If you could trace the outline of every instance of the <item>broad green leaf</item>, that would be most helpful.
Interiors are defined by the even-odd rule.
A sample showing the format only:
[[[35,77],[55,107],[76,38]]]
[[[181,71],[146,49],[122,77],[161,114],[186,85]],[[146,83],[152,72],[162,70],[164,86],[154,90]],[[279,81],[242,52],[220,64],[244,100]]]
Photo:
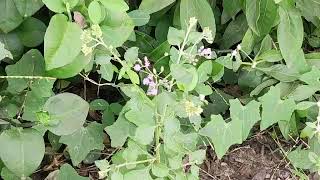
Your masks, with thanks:
[[[270,67],[264,68],[257,68],[266,74],[282,82],[290,82],[294,81],[298,79],[300,75],[298,72],[293,69],[291,69],[287,66],[282,64],[277,64]]]
[[[90,110],[96,110],[94,111],[100,110],[98,111],[107,110],[105,109],[109,108],[109,104],[106,100],[102,99],[96,99],[90,102]]]
[[[243,142],[246,140],[249,134],[251,129],[260,119],[260,103],[255,101],[252,101],[248,104],[246,106],[242,106],[242,105],[238,99],[234,99],[236,100],[230,100],[230,116],[232,120],[232,123],[239,121],[239,124],[241,124],[241,127],[238,127],[241,132],[240,134]]]
[[[64,66],[47,71],[46,74],[50,76],[62,79],[64,79],[76,76],[78,74],[87,66],[91,59],[91,56],[86,56],[81,53],[73,59],[71,63]]]
[[[248,28],[247,21],[246,23],[246,18],[244,14],[241,14],[234,19],[236,20],[231,21],[224,32],[223,36],[221,42],[222,40],[220,47],[224,49],[227,49],[239,42],[241,41],[245,34]],[[230,0],[226,0],[228,1]]]
[[[272,50],[268,50],[260,54],[256,58],[258,61],[259,59],[269,62],[278,62],[282,60],[283,58],[280,52],[280,51],[273,49]]]
[[[313,163],[309,160],[309,153],[312,151],[308,150],[302,150],[301,147],[300,147],[295,150],[288,153],[288,158],[293,165],[294,167],[304,169],[309,169],[313,167]]]
[[[247,0],[246,3],[246,15],[248,24],[252,31],[258,35],[263,36],[269,33],[272,27],[273,26],[277,16],[277,6],[274,1],[275,0]]]
[[[181,45],[185,37],[185,31],[183,30],[179,30],[175,28],[171,27],[169,27],[168,35],[167,37],[169,44],[174,45],[180,46],[180,43]]]
[[[216,34],[216,26],[215,19],[212,8],[211,7],[207,0],[182,0],[180,3],[180,10],[181,8],[180,15],[180,20],[181,26],[185,29],[189,22],[190,18],[195,17],[198,21],[200,25],[203,29],[207,26],[212,32],[212,33],[213,40]]]
[[[89,109],[89,104],[84,100],[80,97],[74,94],[68,93],[63,93],[52,97],[48,99],[43,108],[43,111],[48,112],[50,118],[50,122],[56,122],[59,124],[47,127],[53,133],[57,135],[69,135],[75,132],[80,129],[83,125],[86,119]]]
[[[1,0],[0,3],[0,30],[4,32],[5,33],[7,33],[11,31],[17,27],[23,22],[23,18],[20,14],[18,10],[14,1],[12,0]]]
[[[8,168],[4,167],[3,169],[2,167],[1,174],[1,178],[3,178],[3,180],[21,180],[21,178],[10,171]],[[32,180],[31,178],[27,177],[26,180]]]
[[[306,99],[310,97],[318,91],[318,88],[313,87],[308,85],[301,85],[297,87],[289,94],[288,93],[288,98],[293,99],[296,101],[301,101]]]
[[[5,48],[5,46],[0,40],[0,61],[5,58],[7,58],[7,57],[12,59],[13,58],[11,52]]]
[[[102,20],[103,21],[106,15],[106,13],[104,7],[102,7],[98,1],[93,1],[89,4],[88,8],[88,12],[90,20],[95,24],[99,24]]]
[[[130,79],[133,84],[140,84],[140,79],[138,74],[134,71],[130,69],[125,73],[127,73]]]
[[[6,34],[4,33],[0,33],[0,40],[4,45],[5,49],[6,49],[11,52],[12,56],[14,59],[18,59],[21,58],[21,57],[24,52],[24,47],[19,37],[18,36],[17,32],[11,32]]]
[[[212,80],[215,82],[219,81],[223,76],[224,74],[224,66],[216,62],[213,62],[212,67],[213,65],[212,72]]]
[[[297,127],[297,123],[295,114],[293,114],[290,119],[289,121],[280,121],[278,122],[279,128],[283,136],[287,141],[288,139],[289,141],[290,137],[295,137],[299,136],[298,130]]]
[[[241,43],[242,51],[243,51],[247,54],[250,54],[252,51],[255,45],[259,39],[259,38],[249,27],[243,38]]]
[[[169,175],[169,168],[164,164],[158,163],[153,165],[151,171],[152,169],[152,174],[156,176],[156,177],[160,177],[161,178],[165,177]]]
[[[33,49],[24,54],[23,56],[16,64],[12,65],[8,65],[6,68],[6,72],[8,76],[43,76],[44,74],[44,70],[45,66],[44,64],[44,60],[41,54],[38,50]],[[22,79],[17,78],[19,79],[8,79],[8,86],[7,90],[10,92],[15,94],[21,92],[26,88],[31,85],[30,83],[30,79]],[[38,80],[36,82],[40,81],[42,80]]]
[[[242,142],[241,131],[243,130],[239,129],[238,123],[232,123],[232,120],[230,123],[226,123],[223,119],[221,115],[212,115],[211,117],[211,121],[203,128],[199,131],[199,135],[207,136],[213,143],[215,150],[216,153],[219,159],[221,159],[225,153],[226,153],[230,146],[234,144],[238,144]]]
[[[209,96],[210,100],[208,105],[204,107],[204,114],[208,117],[210,117],[211,114],[217,115],[221,113],[225,113],[226,109],[227,111],[229,107],[229,103],[228,103],[230,99],[233,99],[233,97],[227,94],[222,91],[217,89]]]
[[[173,77],[173,78],[177,80],[178,86],[180,86],[181,89],[185,91],[189,91],[193,90],[196,86],[198,82],[198,74],[196,70],[193,66],[189,65],[173,64],[172,63],[170,70],[171,68],[171,74]]]
[[[8,130],[4,131],[0,136],[0,143],[6,147],[0,149],[0,155],[1,159],[9,170],[22,179],[27,177],[33,173],[37,169],[41,162],[44,156],[45,148],[44,140],[40,134],[36,130],[30,129],[15,128]]]
[[[126,61],[132,64],[136,63],[138,59],[138,56],[139,48],[135,47],[132,47],[130,48],[125,52],[124,57]]]
[[[303,25],[302,19],[300,13],[295,9],[291,8],[291,9],[284,7],[280,6],[279,9],[280,19],[280,23],[277,31],[279,46],[283,57],[289,69],[292,69],[301,73],[306,72],[309,68],[305,60],[303,52],[301,48],[303,41],[304,34]]]
[[[105,130],[110,137],[111,141],[111,146],[114,147],[122,147],[126,141],[130,134],[130,131],[133,129],[134,125],[126,120],[121,114],[114,124],[105,128]]]
[[[269,79],[256,86],[256,88],[250,92],[250,95],[251,97],[259,95],[264,89],[273,85],[279,82],[278,80],[274,79]]]
[[[311,71],[308,72],[303,74],[299,79],[300,80],[313,87],[317,89],[320,89],[320,80],[319,82],[320,74],[320,70],[317,68],[313,66]]]
[[[154,0],[142,0],[141,5],[140,3],[139,9],[145,11],[147,13],[151,14],[161,10],[166,7],[175,2],[177,0],[160,0],[162,1]]]
[[[224,24],[230,20],[231,18],[234,19],[236,15],[241,9],[241,4],[240,0],[236,0],[232,1],[228,0],[223,0],[223,11],[221,17],[221,23]]]
[[[114,68],[113,64],[109,61],[107,63],[103,64],[100,65],[100,69],[97,71],[101,76],[104,79],[108,81],[112,81],[114,74]]]
[[[293,99],[289,99],[283,100],[280,99],[280,91],[279,87],[271,87],[269,91],[265,95],[260,98],[259,99],[262,105],[262,117],[260,127],[261,131],[266,129],[270,126],[282,120],[285,121],[289,121],[293,112],[295,109],[295,103]]]
[[[68,135],[61,136],[60,140],[59,142],[67,145],[69,154],[70,154],[73,165],[77,165],[83,160],[84,160],[91,150],[103,150],[104,146],[103,141],[103,129],[102,125],[95,122],[91,123],[86,127],[83,127],[78,130],[72,134]]]
[[[213,70],[212,63],[212,61],[204,61],[199,67],[197,70],[198,74],[198,83],[202,83],[208,80]]]
[[[133,31],[134,27],[134,23],[133,21],[128,14],[117,9],[116,8],[116,12],[115,9],[113,11],[109,11],[107,12],[108,16],[106,18],[101,24],[101,29],[103,33],[103,39],[104,41],[108,46],[119,47],[126,41],[127,41]],[[113,0],[109,0],[113,2],[110,4],[114,4]],[[121,0],[118,2],[122,1],[124,0]]]
[[[43,6],[43,4],[41,0],[34,0],[31,2],[27,0],[13,0],[17,9],[19,12],[21,16],[26,17],[32,16],[34,14]]]
[[[149,171],[150,170],[147,166],[146,168],[134,170],[128,171],[130,172],[125,173],[123,179],[126,180],[133,180],[137,179],[138,176],[139,178],[140,179],[147,180],[151,180],[153,179],[150,174]]]
[[[52,11],[56,12],[57,13],[62,13],[67,11],[67,6],[66,4],[68,3],[70,7],[69,8],[71,9],[77,5],[79,1],[80,0],[53,0],[55,1],[49,0],[42,0],[45,5]]]
[[[296,6],[300,11],[303,16],[307,21],[312,22],[315,26],[320,27],[320,21],[319,16],[320,18],[320,12],[317,10],[320,9],[320,4],[318,1],[314,0],[297,0],[296,2]]]
[[[146,12],[143,10],[134,10],[128,13],[128,14],[131,18],[133,21],[136,27],[137,26],[141,26],[145,25],[149,22],[150,18],[150,15]]]
[[[47,28],[45,24],[41,21],[35,18],[31,17],[28,17],[17,29],[17,33],[23,45],[29,47],[35,47],[41,44],[43,41],[46,29]]]
[[[202,149],[195,151],[189,154],[189,161],[191,162],[199,165],[203,163],[203,162],[206,158],[206,151],[204,150],[200,150]]]
[[[57,175],[57,180],[89,180],[89,178],[85,177],[79,176],[75,169],[74,170],[72,166],[68,164],[65,164],[61,166],[59,172],[58,177]]]
[[[50,70],[68,65],[78,56],[81,50],[82,43],[80,38],[82,31],[79,25],[72,22],[68,22],[67,16],[59,14],[52,17],[45,35],[44,42],[44,55],[46,63],[46,70]]]
[[[148,145],[153,142],[154,138],[154,132],[156,128],[156,126],[142,125],[143,126],[138,126],[136,129],[135,135],[133,139],[139,143],[143,145]]]
[[[129,6],[127,4],[124,0],[97,0],[100,1],[108,10],[119,11],[124,12],[128,10],[129,10]]]
[[[95,161],[95,164],[97,168],[99,168],[100,171],[98,172],[99,176],[99,179],[103,179],[103,178],[107,177],[110,170],[110,162],[109,164],[108,160],[104,159],[100,160]]]

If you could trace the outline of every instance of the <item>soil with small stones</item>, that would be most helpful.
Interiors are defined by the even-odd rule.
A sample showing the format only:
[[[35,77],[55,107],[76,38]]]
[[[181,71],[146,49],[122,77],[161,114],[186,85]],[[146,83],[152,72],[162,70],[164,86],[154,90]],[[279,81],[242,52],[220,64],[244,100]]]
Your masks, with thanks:
[[[201,175],[201,180],[270,180],[298,180],[299,178],[294,175],[290,166],[286,159],[281,155],[279,147],[275,143],[272,138],[267,135],[257,135],[253,138],[252,138],[241,145],[231,147],[229,153],[225,155],[223,159],[219,160],[212,149],[208,150],[207,154],[207,158],[202,166]],[[310,180],[320,180],[319,176],[314,174],[309,176]]]

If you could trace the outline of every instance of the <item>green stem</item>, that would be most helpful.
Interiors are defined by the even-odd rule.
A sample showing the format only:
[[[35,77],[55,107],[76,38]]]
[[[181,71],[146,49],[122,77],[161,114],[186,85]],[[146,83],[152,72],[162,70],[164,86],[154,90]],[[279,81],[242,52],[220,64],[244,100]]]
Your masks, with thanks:
[[[130,165],[134,165],[146,163],[153,162],[157,159],[153,158],[152,159],[148,159],[139,161],[126,163],[122,164],[116,166],[117,169],[123,167]]]
[[[72,22],[72,17],[70,9],[70,4],[68,3],[66,3],[66,7],[69,19],[70,22]]]

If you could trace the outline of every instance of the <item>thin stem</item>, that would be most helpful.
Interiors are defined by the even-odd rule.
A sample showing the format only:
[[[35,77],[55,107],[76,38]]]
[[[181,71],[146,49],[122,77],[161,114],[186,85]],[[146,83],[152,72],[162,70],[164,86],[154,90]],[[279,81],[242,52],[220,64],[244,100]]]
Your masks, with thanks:
[[[147,163],[151,162],[152,163],[157,159],[155,158],[151,158],[153,159],[148,159],[139,161],[126,163],[122,164],[116,166],[117,169],[123,167],[130,165],[134,165]]]
[[[119,88],[119,86],[113,83],[104,83],[102,84],[98,83],[95,81],[91,79],[85,75],[84,75],[80,73],[79,75],[83,77],[84,79],[85,80],[91,82],[91,83],[96,85],[100,87],[103,86],[111,86],[117,88]]]
[[[179,50],[179,58],[178,56],[177,64],[179,64],[182,57],[182,54],[187,42],[187,40],[191,31],[193,27],[193,26],[190,25],[187,30],[187,32],[181,47]]]
[[[70,9],[70,4],[68,3],[66,3],[66,7],[69,19],[70,22],[72,22],[72,17]]]
[[[35,76],[0,76],[0,79],[32,79],[47,80],[56,80],[56,78],[52,77]]]
[[[37,124],[35,122],[21,123],[22,124],[14,122],[13,119],[8,118],[4,118],[0,117],[0,120],[5,121],[16,127],[25,127],[23,128],[31,127],[35,125]]]

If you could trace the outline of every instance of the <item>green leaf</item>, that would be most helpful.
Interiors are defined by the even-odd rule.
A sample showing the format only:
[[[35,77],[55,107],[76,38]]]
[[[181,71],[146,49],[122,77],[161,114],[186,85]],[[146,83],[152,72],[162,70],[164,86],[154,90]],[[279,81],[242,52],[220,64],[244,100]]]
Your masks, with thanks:
[[[19,12],[21,16],[27,17],[31,16],[37,12],[43,5],[42,1],[40,0],[34,0],[31,2],[27,0],[13,0],[17,9]]]
[[[317,68],[313,66],[311,71],[308,72],[303,74],[299,79],[300,80],[313,87],[317,89],[320,89],[320,79],[319,81],[320,75],[320,70]]]
[[[125,60],[131,64],[133,64],[137,62],[138,58],[138,56],[139,48],[135,47],[133,47],[129,48],[125,53],[124,56]]]
[[[33,49],[24,54],[23,56],[16,64],[12,65],[8,65],[6,68],[6,72],[8,76],[40,76],[44,75],[44,70],[45,66],[44,64],[44,60],[41,54],[38,50]],[[10,92],[15,94],[21,92],[26,88],[32,84],[29,83],[31,83],[30,79],[8,79],[8,86],[7,90]]]
[[[156,127],[155,126],[143,125],[142,126],[138,126],[136,129],[135,136],[134,135],[134,140],[143,145],[148,145],[153,142],[154,138],[154,132]]]
[[[124,175],[123,179],[126,180],[136,180],[137,177],[141,178],[139,179],[148,180],[152,180],[152,176],[151,178],[149,171],[149,168],[144,168],[142,169],[132,170],[124,174]]]
[[[106,15],[106,13],[104,7],[102,7],[98,1],[93,1],[89,4],[88,8],[88,12],[90,20],[95,24],[99,24],[102,20],[103,21]]]
[[[83,127],[78,130],[72,134],[68,135],[61,136],[60,140],[59,142],[67,145],[69,154],[70,154],[73,165],[77,165],[83,160],[84,160],[91,150],[102,150],[104,149],[103,138],[103,129],[102,125],[95,122],[91,123],[86,127]]]
[[[236,100],[230,100],[230,116],[232,120],[232,124],[239,120],[239,124],[241,124],[241,134],[242,142],[246,140],[249,134],[251,129],[260,119],[260,103],[255,101],[251,101],[250,103],[245,106],[242,106],[242,105],[238,99],[234,99]]]
[[[0,151],[0,155],[1,159],[8,169],[16,175],[22,178],[25,178],[32,174],[38,167],[43,159],[45,150],[45,146],[44,141],[41,135],[35,130],[31,129],[14,128],[9,130],[4,131],[0,136],[0,144],[4,145],[7,148],[2,148]]]
[[[24,53],[24,47],[21,41],[16,32],[11,32],[6,34],[4,33],[0,33],[0,40],[4,45],[4,46],[7,50],[11,52],[13,58],[16,59],[20,59],[22,54]]]
[[[277,32],[279,45],[282,55],[289,69],[292,69],[301,73],[306,72],[309,68],[304,57],[304,54],[301,48],[303,41],[304,34],[303,25],[302,19],[300,13],[296,9],[292,8],[288,8],[280,6],[279,9],[280,21]]]
[[[109,61],[104,64],[102,64],[101,63],[100,68],[97,72],[100,74],[102,78],[108,81],[112,81],[114,73],[114,65]]]
[[[139,75],[135,72],[132,70],[130,69],[127,71],[126,72],[128,75],[130,79],[133,84],[140,84],[140,80]]]
[[[133,21],[128,14],[117,9],[114,12],[115,8],[113,11],[107,11],[108,15],[105,20],[101,23],[101,29],[103,33],[103,39],[105,43],[109,46],[113,46],[114,48],[119,47],[126,41],[127,41],[133,31],[134,27],[134,23]],[[107,5],[108,7],[112,4],[118,4],[113,0],[106,0],[108,1],[112,1],[111,3]],[[117,2],[121,2],[124,0],[119,0],[121,1],[117,1]]]
[[[93,110],[98,111],[96,110],[102,111],[107,109],[108,107],[109,109],[109,104],[106,100],[102,99],[96,99],[91,102],[90,103],[90,110]]]
[[[290,82],[294,81],[298,79],[300,75],[298,72],[293,69],[291,69],[287,66],[282,64],[277,64],[270,67],[264,68],[257,68],[266,74],[282,82]]]
[[[193,90],[196,86],[198,82],[198,74],[196,70],[193,66],[190,65],[172,64],[170,68],[172,77],[177,80],[178,86],[180,86],[181,89],[185,91],[189,91]]]
[[[79,1],[80,0],[54,0],[56,1],[48,0],[42,0],[45,5],[52,11],[53,11],[57,13],[62,13],[67,11],[67,9],[66,4],[68,3],[70,7],[70,9],[71,9],[77,5]]]
[[[35,18],[31,17],[28,17],[17,29],[17,33],[23,45],[29,47],[35,47],[41,44],[43,41],[46,29],[47,28],[45,24],[41,21]]]
[[[215,150],[216,153],[219,159],[221,159],[225,153],[226,153],[230,146],[234,144],[238,144],[242,142],[242,138],[240,134],[241,130],[238,125],[237,123],[226,123],[223,119],[221,115],[212,115],[211,117],[211,121],[203,128],[199,131],[199,134],[203,136],[207,136],[213,143]]]
[[[273,26],[277,16],[277,6],[274,1],[275,0],[249,0],[251,1],[246,1],[246,15],[248,24],[252,31],[258,35],[263,36],[269,33],[272,27]]]
[[[168,35],[167,37],[169,44],[174,45],[175,45],[179,46],[183,41],[185,37],[185,31],[183,30],[179,30],[175,28],[171,27],[169,27]]]
[[[189,161],[192,162],[197,163],[195,164],[201,165],[206,158],[206,150],[200,150],[202,149],[195,151],[189,154]]]
[[[279,87],[271,87],[269,91],[265,95],[260,98],[259,99],[262,105],[262,118],[260,126],[260,129],[263,130],[267,129],[270,126],[282,120],[285,121],[289,121],[293,112],[294,111],[296,106],[294,100],[292,99],[281,100],[280,97],[280,91]],[[278,112],[276,113],[273,112]]]
[[[11,52],[6,49],[4,44],[0,41],[0,61],[5,58],[7,58],[7,57],[12,59],[13,58]]]
[[[78,174],[73,168],[72,166],[68,164],[65,164],[61,166],[59,172],[58,177],[57,175],[57,180],[72,180],[70,179],[75,180],[89,180],[89,178],[80,176]]]
[[[128,14],[131,18],[133,21],[136,27],[137,26],[141,26],[145,25],[149,22],[150,18],[150,15],[146,12],[143,10],[134,10],[128,13]]]
[[[48,99],[43,108],[43,111],[48,112],[50,117],[50,122],[58,122],[58,125],[48,126],[48,129],[53,133],[57,135],[68,135],[73,133],[82,127],[86,119],[89,109],[89,104],[84,100],[80,97],[74,94],[68,93],[63,93],[52,97]]]
[[[212,33],[213,40],[216,34],[216,26],[215,19],[212,8],[211,7],[207,0],[184,0],[180,2],[180,10],[181,8],[180,15],[180,22],[183,28],[186,29],[186,27],[189,22],[190,18],[195,17],[198,21],[202,29],[208,26]]]
[[[142,0],[141,5],[140,3],[139,9],[145,11],[147,13],[151,14],[155,12],[159,11],[168,6],[174,2],[176,1],[174,0],[163,0],[159,1],[155,0]]]
[[[62,67],[57,68],[47,71],[46,74],[50,76],[62,79],[64,79],[76,76],[78,74],[87,66],[91,59],[91,56],[85,56],[81,53],[73,59],[71,63],[66,65]]]
[[[110,137],[111,141],[111,146],[114,147],[122,147],[126,141],[130,134],[131,129],[135,126],[134,125],[126,120],[123,116],[124,115],[120,115],[116,122],[112,125],[105,128],[105,130]]]
[[[1,0],[0,3],[0,30],[4,32],[5,33],[7,33],[11,31],[17,27],[23,22],[23,18],[20,14],[18,10],[14,1],[12,0]]]
[[[156,176],[157,177],[163,178],[169,175],[169,168],[164,164],[158,163],[153,165],[151,171],[152,169],[152,174]]]
[[[293,151],[288,153],[288,158],[293,165],[294,167],[304,169],[311,169],[313,167],[313,163],[309,160],[309,156],[310,150],[302,150],[301,147],[300,147]]]
[[[227,49],[239,42],[241,41],[245,34],[248,28],[247,21],[246,23],[246,18],[244,14],[242,14],[238,16],[237,15],[236,19],[230,22],[225,30],[222,38],[220,47],[224,49]]]
[[[223,0],[223,11],[221,17],[221,23],[224,24],[230,20],[231,18],[234,19],[236,15],[241,9],[241,4],[240,0],[236,0],[232,1],[228,0]]]
[[[282,60],[283,58],[280,52],[280,51],[273,49],[272,50],[268,50],[262,53],[258,56],[256,57],[259,61],[259,59],[269,62],[278,62]]]
[[[80,38],[82,31],[80,26],[72,22],[68,22],[67,16],[59,14],[52,17],[45,35],[44,42],[44,55],[46,63],[46,70],[50,70],[62,67],[71,63],[79,54],[81,50],[82,43]]]
[[[2,167],[1,173],[1,177],[5,180],[20,180],[22,179],[18,176],[17,176],[8,169],[9,168],[4,167],[3,169]],[[30,178],[28,176],[26,180],[33,180]]]
[[[103,179],[103,178],[107,177],[110,170],[110,162],[109,164],[108,160],[104,159],[100,160],[95,161],[95,164],[97,168],[99,168],[100,171],[98,172],[99,176],[99,179]]]
[[[124,12],[128,10],[129,10],[129,6],[127,4],[124,0],[97,0],[100,1],[108,10],[119,11]]]
[[[209,79],[209,75],[211,75],[213,67],[212,66],[212,61],[204,61],[199,67],[197,70],[198,74],[198,83],[202,83],[208,80]]]

